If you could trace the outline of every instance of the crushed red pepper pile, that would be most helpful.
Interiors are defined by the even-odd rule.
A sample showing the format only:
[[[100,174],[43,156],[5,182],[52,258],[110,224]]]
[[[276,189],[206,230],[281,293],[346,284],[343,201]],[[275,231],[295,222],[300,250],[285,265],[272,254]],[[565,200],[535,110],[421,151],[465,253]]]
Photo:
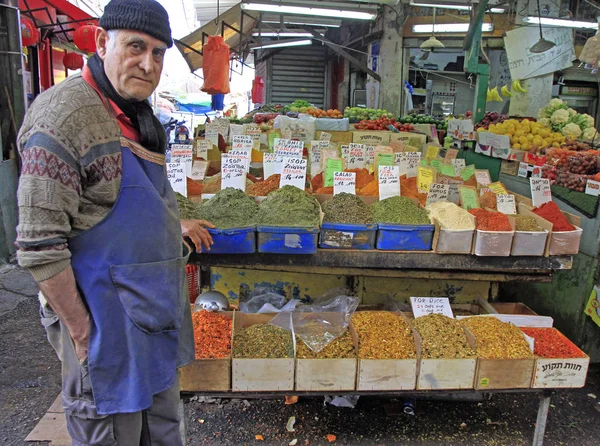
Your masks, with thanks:
[[[511,231],[512,228],[506,215],[498,212],[494,212],[478,208],[474,208],[467,211],[476,217],[476,226],[478,230],[489,231]]]
[[[196,359],[221,359],[230,356],[231,352],[231,343],[232,319],[218,313],[203,310],[192,313],[192,317],[194,328],[195,349]]]
[[[573,231],[576,229],[568,220],[562,213],[554,201],[550,201],[537,208],[533,208],[533,212],[539,216],[552,223],[554,232],[560,232]]]
[[[520,328],[526,335],[534,338],[534,354],[546,358],[580,358],[585,357],[585,353],[578,348],[562,334],[553,328]]]

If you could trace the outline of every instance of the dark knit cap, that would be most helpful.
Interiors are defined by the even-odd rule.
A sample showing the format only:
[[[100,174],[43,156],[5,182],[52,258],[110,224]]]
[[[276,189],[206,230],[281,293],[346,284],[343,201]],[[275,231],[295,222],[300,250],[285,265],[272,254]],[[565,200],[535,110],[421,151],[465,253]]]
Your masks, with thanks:
[[[100,19],[99,26],[106,30],[117,29],[133,30],[142,32],[166,43],[170,49],[173,45],[168,14],[161,4],[154,0],[111,0],[105,7],[103,16]]]

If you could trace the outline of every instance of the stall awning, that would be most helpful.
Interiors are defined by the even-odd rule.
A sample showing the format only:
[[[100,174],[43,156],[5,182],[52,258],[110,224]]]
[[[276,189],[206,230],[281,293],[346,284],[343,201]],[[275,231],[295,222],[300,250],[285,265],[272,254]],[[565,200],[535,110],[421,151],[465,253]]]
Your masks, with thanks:
[[[43,23],[50,23],[54,22],[55,17],[53,17],[56,13],[68,16],[69,21],[81,21],[96,20],[87,13],[66,0],[19,0],[19,9],[23,12],[31,11],[33,10],[36,12],[35,17],[40,18]],[[49,8],[48,12],[42,10],[45,8]]]
[[[222,35],[226,43],[232,48],[232,53],[237,51],[243,40],[247,40],[258,21],[259,17],[258,13],[242,11],[239,3],[222,14],[215,20],[210,21],[187,36],[181,39],[174,41],[186,61],[192,72],[196,71],[202,67],[202,49],[208,36],[212,36],[218,34]]]

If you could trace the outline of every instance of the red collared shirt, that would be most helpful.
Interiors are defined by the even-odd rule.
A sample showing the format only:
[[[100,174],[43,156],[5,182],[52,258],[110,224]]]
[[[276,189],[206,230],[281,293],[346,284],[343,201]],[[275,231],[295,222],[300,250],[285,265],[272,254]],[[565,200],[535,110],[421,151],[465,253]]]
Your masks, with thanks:
[[[141,142],[141,137],[139,133],[132,124],[130,120],[112,100],[108,99],[123,134],[126,138],[139,143]],[[105,97],[100,91],[96,83],[88,66],[87,65],[83,68],[82,75],[83,79],[103,98]]]

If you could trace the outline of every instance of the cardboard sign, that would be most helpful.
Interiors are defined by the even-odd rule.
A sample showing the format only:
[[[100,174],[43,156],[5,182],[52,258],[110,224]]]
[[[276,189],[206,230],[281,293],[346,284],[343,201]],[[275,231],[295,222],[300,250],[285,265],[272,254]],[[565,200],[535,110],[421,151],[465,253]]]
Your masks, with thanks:
[[[442,164],[441,169],[441,174],[449,176],[454,177],[456,173],[455,170],[454,166],[451,164]]]
[[[221,189],[229,187],[245,191],[246,185],[246,167],[245,158],[240,156],[227,154],[221,154]]]
[[[339,153],[337,149],[329,148],[321,148],[321,171],[325,171],[326,170],[326,166],[327,160],[331,158],[338,159],[339,159]],[[339,170],[343,170],[343,168],[341,169],[337,169]]]
[[[179,193],[186,197],[187,197],[187,180],[186,169],[185,165],[181,163],[176,162],[174,163],[166,163],[167,176],[172,188],[175,192]]]
[[[176,163],[180,163],[185,165],[186,171],[186,176],[191,174],[193,159],[193,145],[188,145],[172,144],[171,147],[171,162]]]
[[[218,147],[219,139],[219,134],[217,130],[206,130],[205,135],[205,139],[210,141],[213,145]]]
[[[366,146],[363,144],[351,143],[349,146],[349,154],[347,160],[347,165],[348,169],[361,169],[365,167],[366,163]]]
[[[448,201],[453,203],[457,205],[459,205],[460,201],[459,186],[458,184],[449,184]]]
[[[199,158],[206,160],[208,157],[208,150],[212,150],[213,149],[213,145],[210,141],[206,140],[197,140],[196,143],[196,157]]]
[[[327,141],[320,141],[319,147],[323,150],[330,148],[334,148],[335,150],[335,147],[333,147],[331,142]]]
[[[463,159],[454,159],[450,161],[454,167],[455,171],[455,175],[461,175],[462,170],[466,167],[466,161]]]
[[[529,166],[527,163],[521,162],[519,163],[518,174],[516,174],[520,177],[526,178],[529,170]]]
[[[415,318],[432,314],[441,314],[450,318],[454,318],[450,303],[448,298],[440,297],[410,297],[413,314]]]
[[[237,135],[242,135],[243,133],[243,125],[239,124],[230,124],[229,141],[233,143],[233,137]]]
[[[552,201],[551,188],[549,179],[539,178],[530,178],[530,184],[532,200],[534,207],[538,207],[547,202]]]
[[[348,145],[341,145],[340,148],[341,157],[345,160],[349,157],[350,151],[350,146]]]
[[[333,186],[333,180],[335,172],[343,171],[343,163],[341,159],[328,158],[326,162],[325,176],[324,185],[326,187]]]
[[[356,194],[356,172],[334,172],[334,195],[344,192],[354,195]]]
[[[370,170],[371,174],[373,171],[373,167],[375,163],[375,159],[374,158],[375,154],[376,146],[368,145],[366,145],[366,167]]]
[[[209,166],[209,161],[194,160],[193,163],[191,173],[189,176],[192,180],[199,181],[203,181]]]
[[[509,215],[517,215],[515,196],[511,194],[498,194],[496,198],[498,212]]]
[[[253,145],[253,149],[260,150],[260,140],[262,131],[259,125],[253,124],[244,124],[243,131],[243,135],[248,135],[252,137]]]
[[[274,151],[277,152],[282,149],[287,150],[292,150],[296,152],[299,151],[301,157],[304,147],[304,143],[301,141],[292,140],[288,139],[276,138],[274,141]],[[286,156],[288,155],[283,155]]]
[[[437,172],[440,172],[441,170],[442,165],[442,161],[438,159],[435,159],[430,161],[430,166],[436,169]]]
[[[434,168],[422,166],[418,166],[417,171],[417,185],[420,192],[425,193],[429,191],[431,184],[435,182],[436,174]]]
[[[449,185],[445,184],[433,183],[430,187],[427,197],[426,206],[428,206],[433,203],[440,201],[447,201],[449,193]]]
[[[274,153],[263,153],[263,178],[266,179],[273,175],[281,172],[281,164],[277,162],[277,155]]]
[[[238,157],[244,162],[246,170],[246,173],[249,173],[249,171],[251,159],[252,148],[245,148],[247,149],[230,150],[227,154],[233,157]]]
[[[231,146],[231,150],[241,150],[239,149],[247,150],[253,148],[253,140],[252,136],[248,135],[234,135]]]
[[[286,185],[291,185],[304,191],[306,180],[307,160],[296,158],[283,158],[280,182],[280,188]]]
[[[491,183],[491,179],[490,174],[488,170],[480,170],[476,169],[475,173],[477,184],[483,186],[487,186]]]
[[[466,181],[472,176],[475,174],[475,167],[474,165],[471,165],[467,166],[462,169],[460,174],[464,181]]]
[[[323,141],[327,141],[327,142],[331,141],[332,135],[326,132],[321,132],[320,136],[320,140]]]
[[[481,187],[479,191],[479,196],[481,196],[485,194],[487,192],[493,192],[490,188],[486,187]]]
[[[459,186],[459,193],[461,201],[461,205],[465,210],[469,210],[475,208],[480,208],[477,192],[475,188],[466,186]]]
[[[598,196],[600,195],[600,182],[592,180],[588,180],[586,186],[586,188],[585,193],[589,195]]]
[[[449,161],[457,158],[458,152],[459,152],[458,149],[447,149],[446,151],[445,160]]]
[[[313,146],[309,154],[310,164],[310,172],[313,177],[322,171],[321,166],[321,158],[322,150],[320,146]]]
[[[398,166],[392,166],[380,165],[378,169],[379,195],[380,200],[395,196],[401,196],[401,190],[399,168]]]
[[[427,146],[425,157],[428,160],[432,160],[438,158],[441,147],[431,144]]]
[[[397,164],[400,169],[400,175],[406,175],[407,178],[412,178],[417,176],[417,169],[421,161],[422,154],[419,152],[405,152],[403,153],[397,154]]]
[[[379,153],[377,156],[377,165],[380,166],[393,166],[394,164],[394,154],[392,153]]]

